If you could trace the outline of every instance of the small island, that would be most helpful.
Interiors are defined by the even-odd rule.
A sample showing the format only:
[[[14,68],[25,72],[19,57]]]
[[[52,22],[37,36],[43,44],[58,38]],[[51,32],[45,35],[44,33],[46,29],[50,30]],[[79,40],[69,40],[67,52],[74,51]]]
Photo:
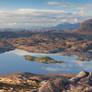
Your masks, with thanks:
[[[83,55],[85,56],[80,56],[75,60],[82,61],[91,61],[92,60],[91,56],[87,55]]]
[[[62,61],[57,61],[50,57],[46,56],[37,57],[28,55],[26,55],[24,56],[25,60],[32,61],[34,61],[47,64],[52,63],[62,63]]]

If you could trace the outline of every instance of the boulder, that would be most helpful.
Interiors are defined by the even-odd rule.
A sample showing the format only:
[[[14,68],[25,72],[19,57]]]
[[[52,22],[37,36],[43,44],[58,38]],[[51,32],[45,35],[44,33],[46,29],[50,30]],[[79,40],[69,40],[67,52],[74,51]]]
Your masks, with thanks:
[[[44,81],[41,83],[42,85],[39,89],[39,91],[37,92],[60,92],[64,90],[66,85],[68,85],[68,83],[67,79],[54,79],[56,80]]]
[[[89,73],[85,71],[82,71],[74,77],[73,77],[69,80],[72,82],[76,82],[80,81],[80,79],[85,77],[89,75]]]
[[[83,78],[89,75],[89,73],[85,71],[81,71],[80,73],[76,75],[76,77],[81,78]]]

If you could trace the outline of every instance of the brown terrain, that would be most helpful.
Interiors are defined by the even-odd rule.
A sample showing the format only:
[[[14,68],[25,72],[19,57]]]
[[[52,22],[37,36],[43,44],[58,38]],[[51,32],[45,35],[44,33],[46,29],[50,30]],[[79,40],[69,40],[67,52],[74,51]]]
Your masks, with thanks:
[[[18,32],[14,31],[15,32],[0,32],[0,53],[4,53],[3,52],[16,49],[16,48],[25,50],[30,52],[45,53],[61,53],[65,55],[69,55],[73,54],[78,55],[84,54],[83,53],[92,55],[92,19],[90,19],[85,21],[81,24],[80,28],[74,31],[64,32],[56,30],[51,31],[39,32],[22,31]],[[0,92],[92,92],[92,73],[88,73],[88,72],[83,71],[76,75],[72,74],[47,74],[39,75],[28,73],[17,73],[0,76]]]
[[[49,74],[37,75],[29,73],[24,72],[20,73],[9,74],[1,76],[0,77],[0,92],[92,92],[92,73],[88,73],[88,72],[83,71],[81,72],[80,73],[76,75],[72,74]]]
[[[18,32],[14,31],[15,32],[0,32],[0,36],[1,40],[0,44],[2,42],[0,45],[0,47],[1,49],[2,48],[2,43],[3,44],[4,44],[3,49],[4,47],[6,52],[8,47],[8,49],[14,48],[12,49],[16,48],[25,50],[30,52],[45,53],[63,53],[64,55],[68,55],[75,54],[80,55],[82,53],[92,53],[92,19],[90,19],[85,21],[81,24],[80,28],[74,31],[68,32],[68,31],[63,32],[59,30],[48,31],[40,32],[23,31],[22,33],[22,31]],[[1,52],[3,51],[0,49],[0,53]],[[5,45],[8,44],[8,46]]]
[[[2,53],[6,51],[13,50],[14,48],[15,47],[5,41],[1,40],[0,43],[0,53]]]

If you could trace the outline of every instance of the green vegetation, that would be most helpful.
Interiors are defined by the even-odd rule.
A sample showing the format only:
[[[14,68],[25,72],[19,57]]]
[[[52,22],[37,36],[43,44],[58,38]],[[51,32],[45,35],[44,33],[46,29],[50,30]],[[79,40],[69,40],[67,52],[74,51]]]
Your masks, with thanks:
[[[24,56],[25,59],[30,61],[34,61],[36,57],[27,55]]]
[[[48,64],[49,63],[62,63],[62,61],[57,61],[50,57],[46,56],[37,57],[26,55],[24,56],[25,60],[31,61],[35,61]]]
[[[90,61],[91,60],[91,56],[86,55],[88,56],[86,56],[85,54],[84,56],[80,56],[76,59],[79,61]]]

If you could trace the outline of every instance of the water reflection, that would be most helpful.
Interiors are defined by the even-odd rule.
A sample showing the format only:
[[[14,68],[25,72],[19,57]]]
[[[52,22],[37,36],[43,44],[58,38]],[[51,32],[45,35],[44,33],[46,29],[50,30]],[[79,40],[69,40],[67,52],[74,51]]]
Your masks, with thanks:
[[[1,54],[0,55],[0,74],[3,74],[17,72],[28,72],[40,74],[49,73],[77,73],[81,71],[81,70],[85,70],[91,72],[92,72],[92,61],[88,62],[80,62],[76,60],[77,56],[74,55],[70,56],[63,56],[59,54],[51,54],[35,53],[29,53],[29,52],[17,49],[16,50],[8,52]],[[55,64],[57,63],[53,64],[46,64],[35,62],[31,62],[24,60],[24,55],[28,55],[40,57],[38,56],[49,56],[55,59],[56,60],[63,60],[64,62],[65,63],[61,63],[57,64],[59,63]]]

